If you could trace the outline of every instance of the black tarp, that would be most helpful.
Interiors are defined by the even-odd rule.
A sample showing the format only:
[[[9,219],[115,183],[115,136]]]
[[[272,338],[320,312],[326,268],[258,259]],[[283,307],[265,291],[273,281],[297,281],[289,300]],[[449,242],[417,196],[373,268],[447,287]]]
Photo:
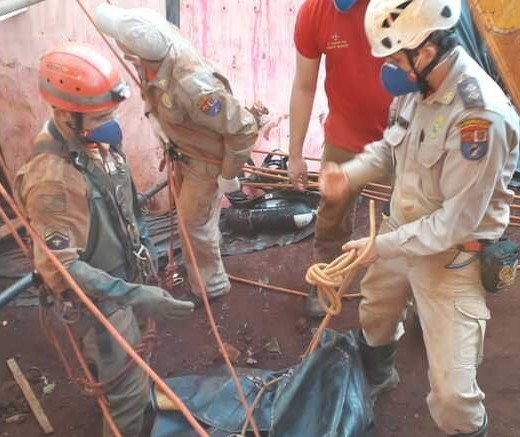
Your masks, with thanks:
[[[264,436],[275,437],[303,436],[344,437],[368,437],[373,427],[373,409],[367,395],[367,384],[360,360],[357,333],[350,331],[344,335],[328,329],[323,337],[319,348],[311,355],[294,367],[281,371],[274,371],[254,369],[238,369],[240,382],[249,404],[254,400],[264,384],[276,378],[282,379],[265,392],[254,413],[256,424]],[[238,398],[235,386],[225,368],[206,375],[192,375],[167,379],[166,382],[182,400],[195,417],[207,427],[208,434],[214,436],[226,436],[239,434],[245,421],[245,412]],[[151,437],[189,437],[197,435],[179,412],[158,411]],[[157,404],[152,388],[152,404]]]

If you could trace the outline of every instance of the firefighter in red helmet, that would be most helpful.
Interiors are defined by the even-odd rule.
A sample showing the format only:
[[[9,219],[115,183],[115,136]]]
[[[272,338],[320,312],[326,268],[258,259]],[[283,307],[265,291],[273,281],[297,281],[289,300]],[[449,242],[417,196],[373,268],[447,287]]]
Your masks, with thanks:
[[[152,247],[135,201],[135,190],[130,171],[121,149],[122,132],[116,118],[116,109],[129,95],[129,89],[111,62],[88,45],[70,44],[43,55],[39,71],[39,89],[44,100],[52,106],[52,116],[36,139],[32,157],[16,175],[15,194],[32,226],[109,321],[134,348],[141,342],[141,334],[133,309],[151,318],[176,319],[187,317],[193,310],[193,303],[176,300],[161,288],[146,284],[147,278],[153,270]],[[148,382],[142,370],[128,363],[129,358],[102,326],[85,313],[76,327],[87,325],[83,340],[86,356],[95,367],[97,378],[103,385],[111,414],[123,437],[138,436],[142,426],[144,410],[148,402]],[[32,251],[35,267],[52,293],[54,302],[72,299],[63,278],[43,251],[35,246]],[[103,435],[111,435],[106,423]]]

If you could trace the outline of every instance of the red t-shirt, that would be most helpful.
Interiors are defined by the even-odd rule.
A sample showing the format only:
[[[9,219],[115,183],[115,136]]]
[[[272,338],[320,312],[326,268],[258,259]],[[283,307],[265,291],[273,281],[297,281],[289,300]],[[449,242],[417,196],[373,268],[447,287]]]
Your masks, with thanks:
[[[294,37],[297,50],[304,57],[314,59],[324,54],[326,62],[325,88],[328,100],[329,113],[325,122],[325,138],[326,142],[340,148],[355,152],[361,152],[366,144],[381,138],[386,125],[391,97],[380,82],[380,68],[384,60],[375,58],[370,54],[370,47],[364,31],[364,16],[369,0],[359,0],[347,13],[341,13],[334,8],[333,0],[306,0],[298,13]]]

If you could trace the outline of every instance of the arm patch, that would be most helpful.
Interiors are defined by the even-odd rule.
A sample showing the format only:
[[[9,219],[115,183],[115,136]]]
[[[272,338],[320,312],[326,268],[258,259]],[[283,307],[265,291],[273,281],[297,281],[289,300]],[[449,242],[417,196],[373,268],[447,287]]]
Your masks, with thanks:
[[[486,155],[489,147],[489,129],[491,122],[484,119],[475,119],[466,120],[458,124],[461,140],[461,152],[464,158],[473,161],[479,160]]]
[[[481,90],[479,85],[476,79],[472,77],[467,77],[458,82],[457,86],[458,92],[461,97],[463,102],[466,109],[473,108],[483,108],[485,105]]]
[[[48,228],[44,232],[44,239],[46,244],[49,249],[54,250],[63,250],[69,248],[70,244],[70,239],[68,230],[64,229]]]

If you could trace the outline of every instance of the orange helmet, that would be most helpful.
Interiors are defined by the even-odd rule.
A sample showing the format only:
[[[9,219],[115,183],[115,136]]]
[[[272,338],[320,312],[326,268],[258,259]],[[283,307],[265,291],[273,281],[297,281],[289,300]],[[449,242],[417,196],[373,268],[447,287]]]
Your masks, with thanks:
[[[130,93],[128,85],[123,82],[118,71],[107,58],[97,52],[95,48],[85,44],[72,43],[45,54],[41,59],[39,73],[39,89],[43,98],[54,107],[71,112],[86,113],[115,109],[122,101],[129,97]]]

